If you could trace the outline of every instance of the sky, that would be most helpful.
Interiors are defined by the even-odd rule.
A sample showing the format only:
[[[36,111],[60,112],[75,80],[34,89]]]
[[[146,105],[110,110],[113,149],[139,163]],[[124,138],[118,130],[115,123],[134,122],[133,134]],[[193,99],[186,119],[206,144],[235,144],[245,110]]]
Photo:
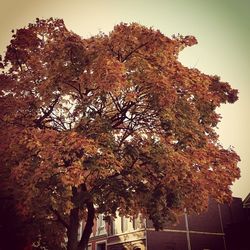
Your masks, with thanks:
[[[239,100],[234,104],[223,105],[217,110],[223,117],[218,127],[219,139],[224,148],[232,146],[242,159],[239,165],[241,169],[241,178],[235,182],[232,187],[233,195],[244,199],[250,191],[250,149],[249,145],[250,137],[249,129],[250,123],[250,36],[250,1],[246,0],[142,0],[26,0],[0,0],[0,54],[3,54],[11,38],[11,30],[23,27],[37,18],[62,18],[68,29],[85,38],[95,35],[101,31],[107,33],[111,31],[115,25],[121,22],[137,22],[148,27],[158,29],[168,37],[174,34],[193,35],[198,39],[198,45],[188,48],[181,52],[179,59],[185,66],[197,68],[204,73],[212,75],[219,75],[222,81],[229,82],[232,87],[239,90]]]

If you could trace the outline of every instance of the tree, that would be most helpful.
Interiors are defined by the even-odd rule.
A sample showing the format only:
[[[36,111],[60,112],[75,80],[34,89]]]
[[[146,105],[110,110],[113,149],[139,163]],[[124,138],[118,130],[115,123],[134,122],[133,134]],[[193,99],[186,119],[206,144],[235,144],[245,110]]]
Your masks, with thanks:
[[[185,207],[189,212],[199,213],[206,208],[210,196],[222,202],[230,200],[231,195],[230,186],[239,175],[237,164],[239,157],[232,149],[224,149],[219,143],[215,128],[221,117],[215,111],[223,103],[232,103],[236,101],[238,91],[231,88],[228,83],[220,81],[220,77],[207,75],[194,68],[187,68],[178,61],[178,54],[183,48],[196,44],[196,39],[191,36],[166,37],[160,31],[145,27],[135,23],[129,25],[124,23],[117,25],[109,35],[101,33],[86,40],[66,29],[63,20],[52,19],[46,20],[39,20],[25,28],[16,31],[1,63],[3,71],[0,77],[0,104],[2,108],[0,112],[2,168],[10,169],[18,210],[23,217],[38,221],[46,228],[57,228],[58,235],[53,237],[53,244],[57,244],[57,249],[64,248],[65,235],[67,235],[67,250],[83,249],[87,245],[92,229],[94,218],[99,212],[112,218],[117,211],[122,215],[133,217],[141,213],[152,220],[156,229],[161,229],[165,220],[175,220]],[[76,239],[80,220],[85,220],[85,226],[81,240]],[[39,232],[40,242],[51,242],[51,237],[40,228]]]

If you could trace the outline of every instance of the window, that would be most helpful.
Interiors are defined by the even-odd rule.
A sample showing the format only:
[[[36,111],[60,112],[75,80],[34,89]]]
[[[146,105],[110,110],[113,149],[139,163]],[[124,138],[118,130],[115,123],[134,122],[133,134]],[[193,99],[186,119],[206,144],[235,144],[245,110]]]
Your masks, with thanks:
[[[128,230],[128,224],[129,220],[128,222],[129,219],[123,216],[121,218],[121,232],[127,232]]]
[[[121,233],[121,218],[122,217],[118,216],[112,220],[111,225],[111,235],[115,235]]]
[[[145,228],[145,220],[140,214],[137,218],[133,218],[133,228],[134,230],[139,229]]]
[[[116,233],[115,220],[112,220],[111,223],[111,235],[115,235]]]
[[[138,216],[137,218],[133,218],[133,229],[135,230],[139,228],[139,221]]]
[[[106,250],[106,242],[101,242],[103,243],[97,243],[96,248],[96,250]]]
[[[99,235],[104,234],[106,233],[105,226],[105,221],[103,219],[103,214],[99,214],[98,216],[97,223],[97,234]]]

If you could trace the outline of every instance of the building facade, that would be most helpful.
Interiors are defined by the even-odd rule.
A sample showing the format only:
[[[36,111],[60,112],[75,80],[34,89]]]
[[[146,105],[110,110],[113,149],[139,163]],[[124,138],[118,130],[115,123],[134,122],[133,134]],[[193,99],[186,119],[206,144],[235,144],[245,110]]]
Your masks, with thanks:
[[[242,237],[238,237],[242,233],[232,234],[232,225],[237,225],[241,223],[246,223],[246,214],[243,208],[242,200],[235,197],[230,205],[220,204],[210,199],[208,210],[204,213],[199,215],[191,215],[185,214],[179,218],[179,223],[176,225],[165,224],[163,231],[155,231],[151,221],[140,217],[133,220],[123,217],[117,217],[113,223],[107,223],[103,220],[103,216],[100,215],[94,226],[92,235],[87,250],[229,250],[233,249],[238,250],[246,250],[250,248]]]

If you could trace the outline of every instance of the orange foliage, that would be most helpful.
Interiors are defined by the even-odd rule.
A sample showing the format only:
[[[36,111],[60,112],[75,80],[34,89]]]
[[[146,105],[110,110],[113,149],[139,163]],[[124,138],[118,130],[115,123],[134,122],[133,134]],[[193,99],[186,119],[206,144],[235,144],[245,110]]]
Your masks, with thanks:
[[[124,23],[117,25],[109,35],[101,34],[87,39],[83,39],[66,28],[62,20],[39,20],[35,23],[16,31],[1,64],[4,68],[0,78],[0,96],[1,154],[4,159],[4,167],[11,168],[11,177],[16,186],[15,196],[18,197],[18,206],[24,216],[34,215],[40,218],[58,218],[61,223],[70,224],[69,214],[77,207],[86,215],[86,204],[91,201],[99,212],[114,216],[117,209],[123,214],[134,217],[140,212],[152,219],[156,228],[160,228],[165,219],[173,220],[185,208],[189,211],[200,212],[206,208],[209,196],[221,201],[229,201],[231,196],[230,186],[239,175],[237,164],[239,157],[232,149],[223,149],[219,143],[215,128],[221,117],[214,111],[222,103],[237,101],[237,90],[232,89],[228,83],[221,82],[218,76],[209,76],[196,69],[183,66],[178,60],[178,54],[184,47],[196,44],[196,38],[189,36],[168,38],[159,31],[147,28],[135,23],[129,25]]]

